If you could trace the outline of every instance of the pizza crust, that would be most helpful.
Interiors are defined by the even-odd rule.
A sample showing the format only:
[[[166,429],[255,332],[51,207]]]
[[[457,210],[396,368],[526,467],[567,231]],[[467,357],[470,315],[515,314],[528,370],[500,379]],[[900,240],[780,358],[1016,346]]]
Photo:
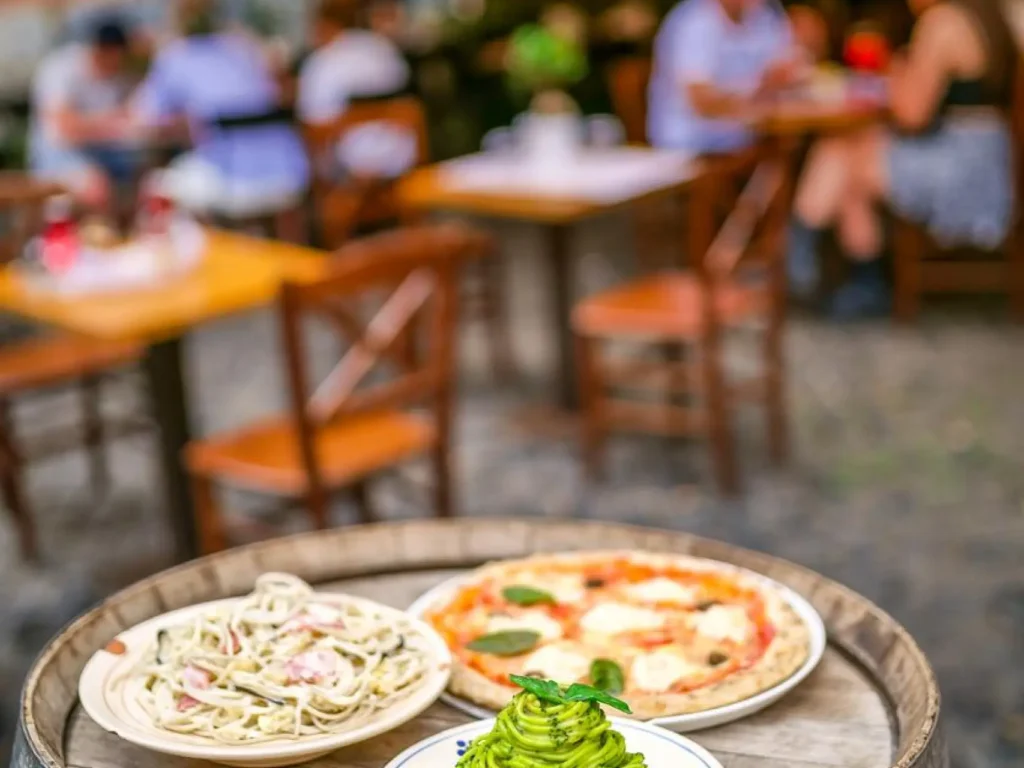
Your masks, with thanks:
[[[634,718],[643,719],[696,713],[746,700],[776,686],[790,677],[805,663],[810,654],[810,629],[772,584],[743,569],[714,561],[690,557],[626,551],[610,551],[539,556],[521,560],[500,562],[484,566],[462,584],[462,588],[495,579],[500,582],[525,570],[542,569],[555,565],[588,565],[626,557],[636,563],[656,567],[673,567],[726,575],[740,585],[757,590],[762,596],[776,633],[765,653],[750,667],[737,671],[719,682],[685,693],[651,693],[627,691],[623,698],[632,706]],[[501,685],[462,662],[456,652],[449,690],[456,695],[493,710],[501,710],[518,690],[511,686]],[[452,595],[427,608],[429,613],[441,611],[452,601]]]

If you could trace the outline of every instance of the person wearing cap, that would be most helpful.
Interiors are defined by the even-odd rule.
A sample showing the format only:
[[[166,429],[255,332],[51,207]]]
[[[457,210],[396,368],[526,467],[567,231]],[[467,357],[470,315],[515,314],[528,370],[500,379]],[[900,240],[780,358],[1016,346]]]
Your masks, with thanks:
[[[113,205],[116,187],[129,184],[135,177],[139,161],[134,128],[125,108],[133,84],[128,69],[128,34],[117,21],[102,21],[95,26],[87,43],[71,43],[54,51],[43,62],[35,75],[31,94],[32,108],[29,143],[29,165],[35,175],[64,184],[82,205],[102,209]]]

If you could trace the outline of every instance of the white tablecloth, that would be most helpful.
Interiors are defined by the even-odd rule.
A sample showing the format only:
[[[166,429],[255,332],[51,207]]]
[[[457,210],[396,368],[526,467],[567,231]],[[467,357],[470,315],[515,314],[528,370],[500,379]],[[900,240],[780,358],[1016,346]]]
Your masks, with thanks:
[[[557,164],[533,165],[514,151],[476,153],[444,163],[441,168],[443,182],[452,190],[571,199],[606,204],[620,202],[690,178],[694,171],[693,156],[684,153],[623,147],[597,150],[586,150]]]

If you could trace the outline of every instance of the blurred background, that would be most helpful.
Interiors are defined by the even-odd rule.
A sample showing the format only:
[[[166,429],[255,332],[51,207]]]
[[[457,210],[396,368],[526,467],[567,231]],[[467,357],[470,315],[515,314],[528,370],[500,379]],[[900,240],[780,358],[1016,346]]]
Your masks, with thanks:
[[[818,0],[778,8],[771,0],[380,0],[319,3],[311,0],[2,1],[0,7],[0,191],[9,211],[47,199],[33,233],[56,238],[62,215],[49,192],[21,200],[30,184],[55,184],[82,216],[81,238],[119,239],[147,195],[167,198],[205,222],[328,251],[394,223],[395,215],[366,216],[367,179],[385,179],[389,193],[412,169],[481,151],[508,158],[527,133],[522,116],[565,116],[587,127],[588,149],[562,171],[584,188],[629,186],[628,172],[588,182],[587,162],[628,144],[693,158],[744,153],[765,139],[786,147],[794,196],[784,224],[789,246],[780,256],[790,287],[781,342],[791,457],[777,467],[759,410],[729,403],[740,481],[728,489],[703,437],[609,436],[600,480],[584,471],[579,419],[551,408],[554,373],[565,355],[545,228],[527,216],[467,217],[499,242],[501,269],[483,279],[500,309],[461,327],[453,446],[459,514],[482,516],[572,516],[688,530],[798,561],[865,594],[909,628],[939,673],[954,765],[966,768],[1024,766],[1024,336],[1015,321],[1024,309],[1024,242],[1018,236],[1019,91],[1013,29],[1016,4],[988,1]],[[66,621],[109,593],[175,562],[155,433],[152,426],[106,442],[110,480],[97,489],[85,449],[17,466],[21,495],[34,523],[37,552],[24,553],[17,526],[0,517],[0,762],[11,748],[20,684],[35,654]],[[269,306],[201,325],[186,337],[186,392],[202,436],[238,428],[289,407],[276,310]],[[572,221],[572,302],[698,259],[683,226],[695,207],[659,199]],[[56,376],[40,392],[4,389],[5,442],[77,420],[82,390]],[[407,134],[377,119],[360,135],[318,143],[317,130],[360,106],[397,99],[418,104],[426,147],[412,149]],[[130,353],[103,383],[99,415],[111,423],[148,409],[146,386]],[[372,486],[376,515],[385,521],[428,514],[414,486],[429,470],[414,462],[407,475],[386,474]],[[309,528],[307,517],[270,512],[251,494],[230,492],[223,505],[282,533]],[[763,362],[745,320],[723,351],[726,370],[746,374]],[[9,313],[0,328],[10,350],[39,338],[41,327]],[[939,56],[919,20],[930,17],[944,40],[963,38],[962,55]],[[331,508],[330,525],[353,525],[360,513],[345,497]],[[39,361],[25,355],[0,361],[6,383]],[[4,225],[9,257],[24,262],[11,213]],[[335,353],[335,339],[314,333],[319,358]],[[231,120],[247,126],[243,139],[228,138]],[[230,36],[231,44],[196,47],[214,36]]]

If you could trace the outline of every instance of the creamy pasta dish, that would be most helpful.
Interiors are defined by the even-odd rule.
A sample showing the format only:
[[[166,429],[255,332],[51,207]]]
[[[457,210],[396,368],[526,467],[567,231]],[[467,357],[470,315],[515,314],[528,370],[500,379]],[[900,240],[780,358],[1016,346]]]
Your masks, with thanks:
[[[206,737],[228,744],[254,743],[275,739],[321,735],[352,729],[415,692],[430,674],[432,657],[426,638],[411,623],[360,599],[316,593],[296,576],[267,573],[259,578],[252,595],[200,614],[188,622],[161,630],[131,675],[139,682],[139,703],[158,727],[175,732]]]

